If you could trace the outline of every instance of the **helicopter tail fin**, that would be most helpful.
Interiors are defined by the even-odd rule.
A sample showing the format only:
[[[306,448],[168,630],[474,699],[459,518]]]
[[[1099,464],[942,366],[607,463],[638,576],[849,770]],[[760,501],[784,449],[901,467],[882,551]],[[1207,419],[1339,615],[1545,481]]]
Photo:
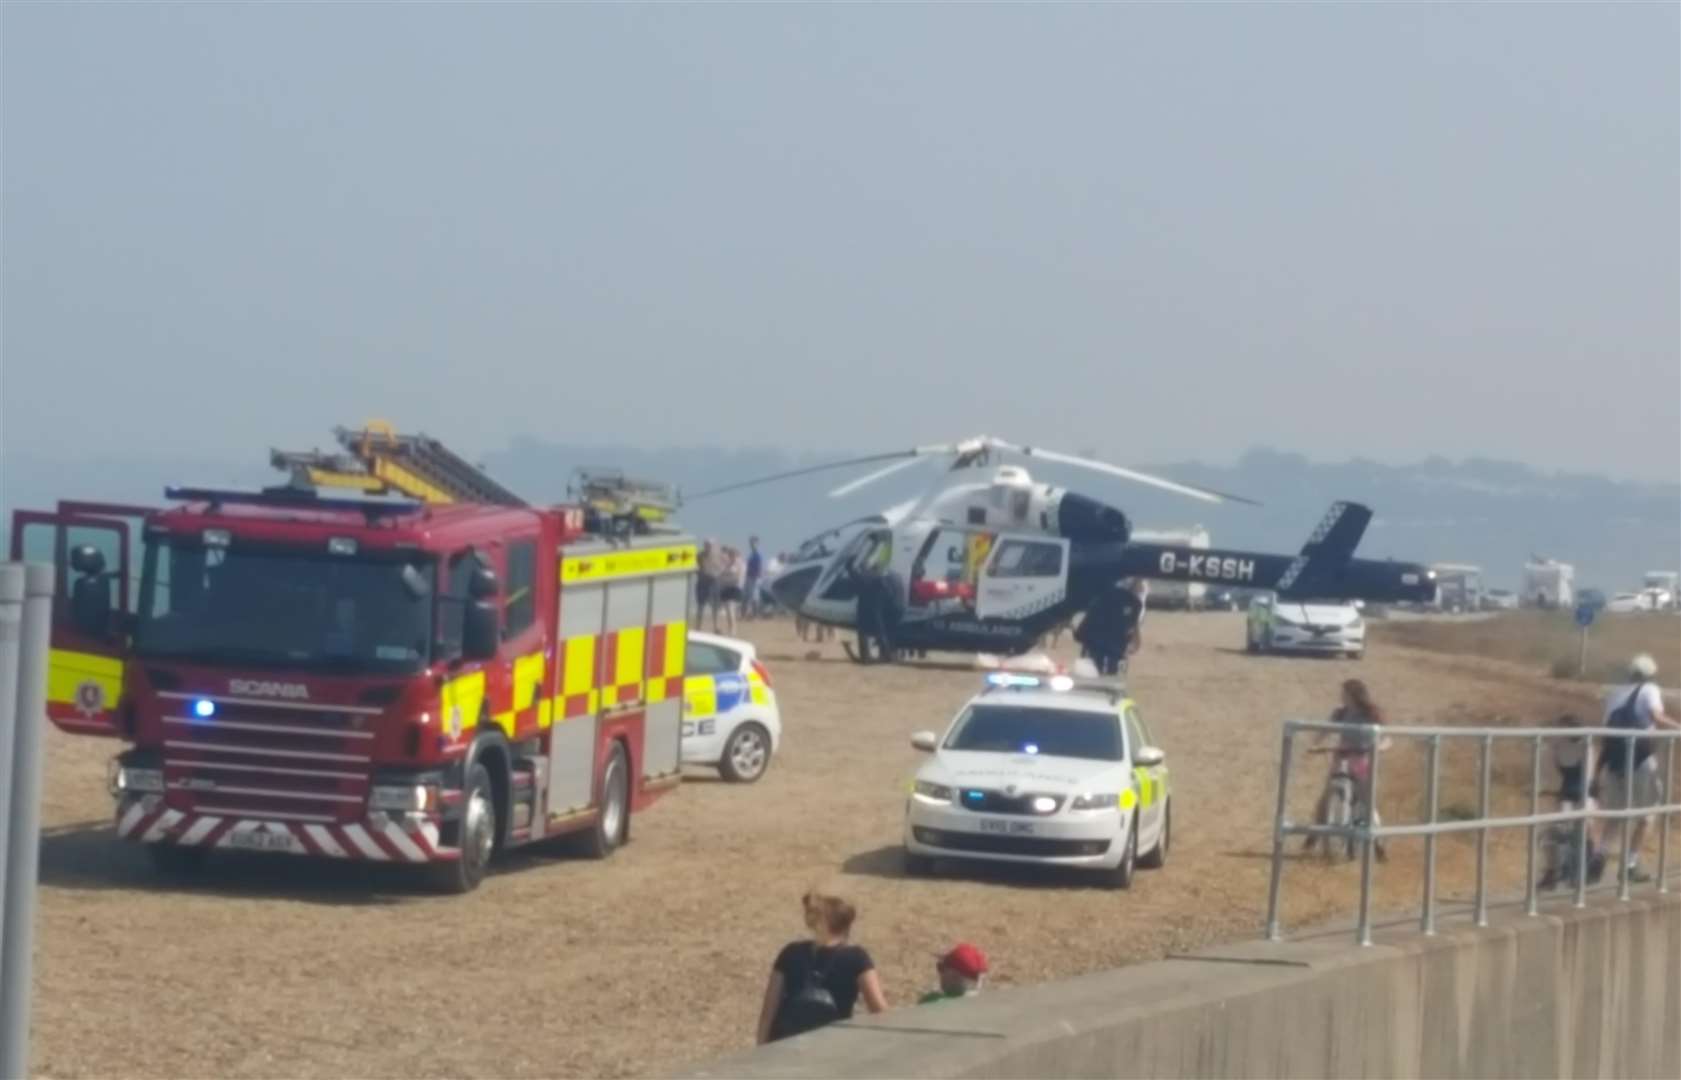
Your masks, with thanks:
[[[1274,587],[1281,596],[1312,597],[1318,588],[1335,580],[1352,559],[1355,550],[1373,516],[1370,508],[1358,503],[1339,501],[1334,504]]]

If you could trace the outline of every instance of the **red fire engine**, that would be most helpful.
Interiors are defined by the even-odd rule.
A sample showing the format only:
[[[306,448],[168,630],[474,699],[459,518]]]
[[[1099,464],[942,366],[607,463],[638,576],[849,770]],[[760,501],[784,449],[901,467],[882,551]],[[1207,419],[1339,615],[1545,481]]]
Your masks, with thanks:
[[[161,868],[182,871],[222,848],[426,865],[450,892],[474,889],[494,852],[567,833],[592,856],[605,857],[628,838],[630,816],[679,780],[683,667],[696,549],[691,538],[649,527],[646,516],[613,524],[580,507],[533,508],[433,440],[373,426],[339,433],[348,454],[274,454],[294,483],[258,493],[169,488],[167,510],[63,501],[55,513],[19,512],[14,518],[12,558],[51,553],[59,575],[49,687],[49,717],[65,731],[120,737],[132,744],[112,764],[118,835],[145,844]],[[361,498],[323,497],[323,486],[354,487]]]

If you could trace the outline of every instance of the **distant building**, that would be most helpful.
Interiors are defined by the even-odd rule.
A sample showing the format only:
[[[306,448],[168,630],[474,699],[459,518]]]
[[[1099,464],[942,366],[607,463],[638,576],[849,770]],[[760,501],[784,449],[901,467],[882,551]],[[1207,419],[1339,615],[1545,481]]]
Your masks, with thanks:
[[[1522,603],[1526,606],[1547,609],[1573,606],[1575,593],[1573,565],[1549,558],[1534,557],[1524,566],[1523,583],[1521,594]]]
[[[1444,611],[1465,612],[1478,610],[1482,605],[1482,568],[1474,565],[1451,563],[1437,563],[1430,566],[1437,580],[1437,594],[1434,606]]]

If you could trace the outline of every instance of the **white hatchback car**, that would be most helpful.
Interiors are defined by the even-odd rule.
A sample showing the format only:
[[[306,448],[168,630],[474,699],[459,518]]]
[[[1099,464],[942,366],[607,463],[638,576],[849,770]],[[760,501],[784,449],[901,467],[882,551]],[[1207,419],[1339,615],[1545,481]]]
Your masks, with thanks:
[[[743,640],[691,631],[687,638],[682,735],[682,757],[685,764],[717,767],[724,778],[736,782],[754,782],[764,774],[781,741],[780,713],[768,672],[757,659],[755,645]]]
[[[1246,649],[1250,653],[1294,651],[1335,654],[1357,659],[1363,657],[1366,643],[1366,628],[1360,607],[1353,603],[1339,600],[1295,601],[1280,599],[1270,593],[1255,597],[1250,606],[1246,627]]]
[[[1158,867],[1165,863],[1171,836],[1170,784],[1162,750],[1153,743],[1135,705],[1117,682],[999,672],[988,676],[986,689],[966,703],[941,740],[930,730],[912,736],[913,745],[934,755],[917,773],[905,808],[904,847],[907,873],[928,873],[936,858],[973,859],[1086,868],[1107,872],[1113,884],[1130,887],[1135,865]]]

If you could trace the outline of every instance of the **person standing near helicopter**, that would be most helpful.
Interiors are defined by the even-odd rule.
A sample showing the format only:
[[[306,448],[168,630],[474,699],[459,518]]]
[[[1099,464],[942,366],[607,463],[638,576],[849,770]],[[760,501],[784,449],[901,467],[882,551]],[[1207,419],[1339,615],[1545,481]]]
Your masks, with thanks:
[[[856,594],[856,621],[860,659],[868,663],[873,652],[882,662],[891,661],[896,656],[895,633],[902,616],[902,580],[890,570],[891,541],[884,536],[869,548],[859,552],[846,564],[845,573],[852,583]]]
[[[1135,650],[1138,625],[1143,606],[1131,582],[1123,580],[1111,583],[1095,597],[1074,634],[1075,640],[1081,644],[1083,654],[1091,659],[1101,677],[1119,675],[1125,657]]]

